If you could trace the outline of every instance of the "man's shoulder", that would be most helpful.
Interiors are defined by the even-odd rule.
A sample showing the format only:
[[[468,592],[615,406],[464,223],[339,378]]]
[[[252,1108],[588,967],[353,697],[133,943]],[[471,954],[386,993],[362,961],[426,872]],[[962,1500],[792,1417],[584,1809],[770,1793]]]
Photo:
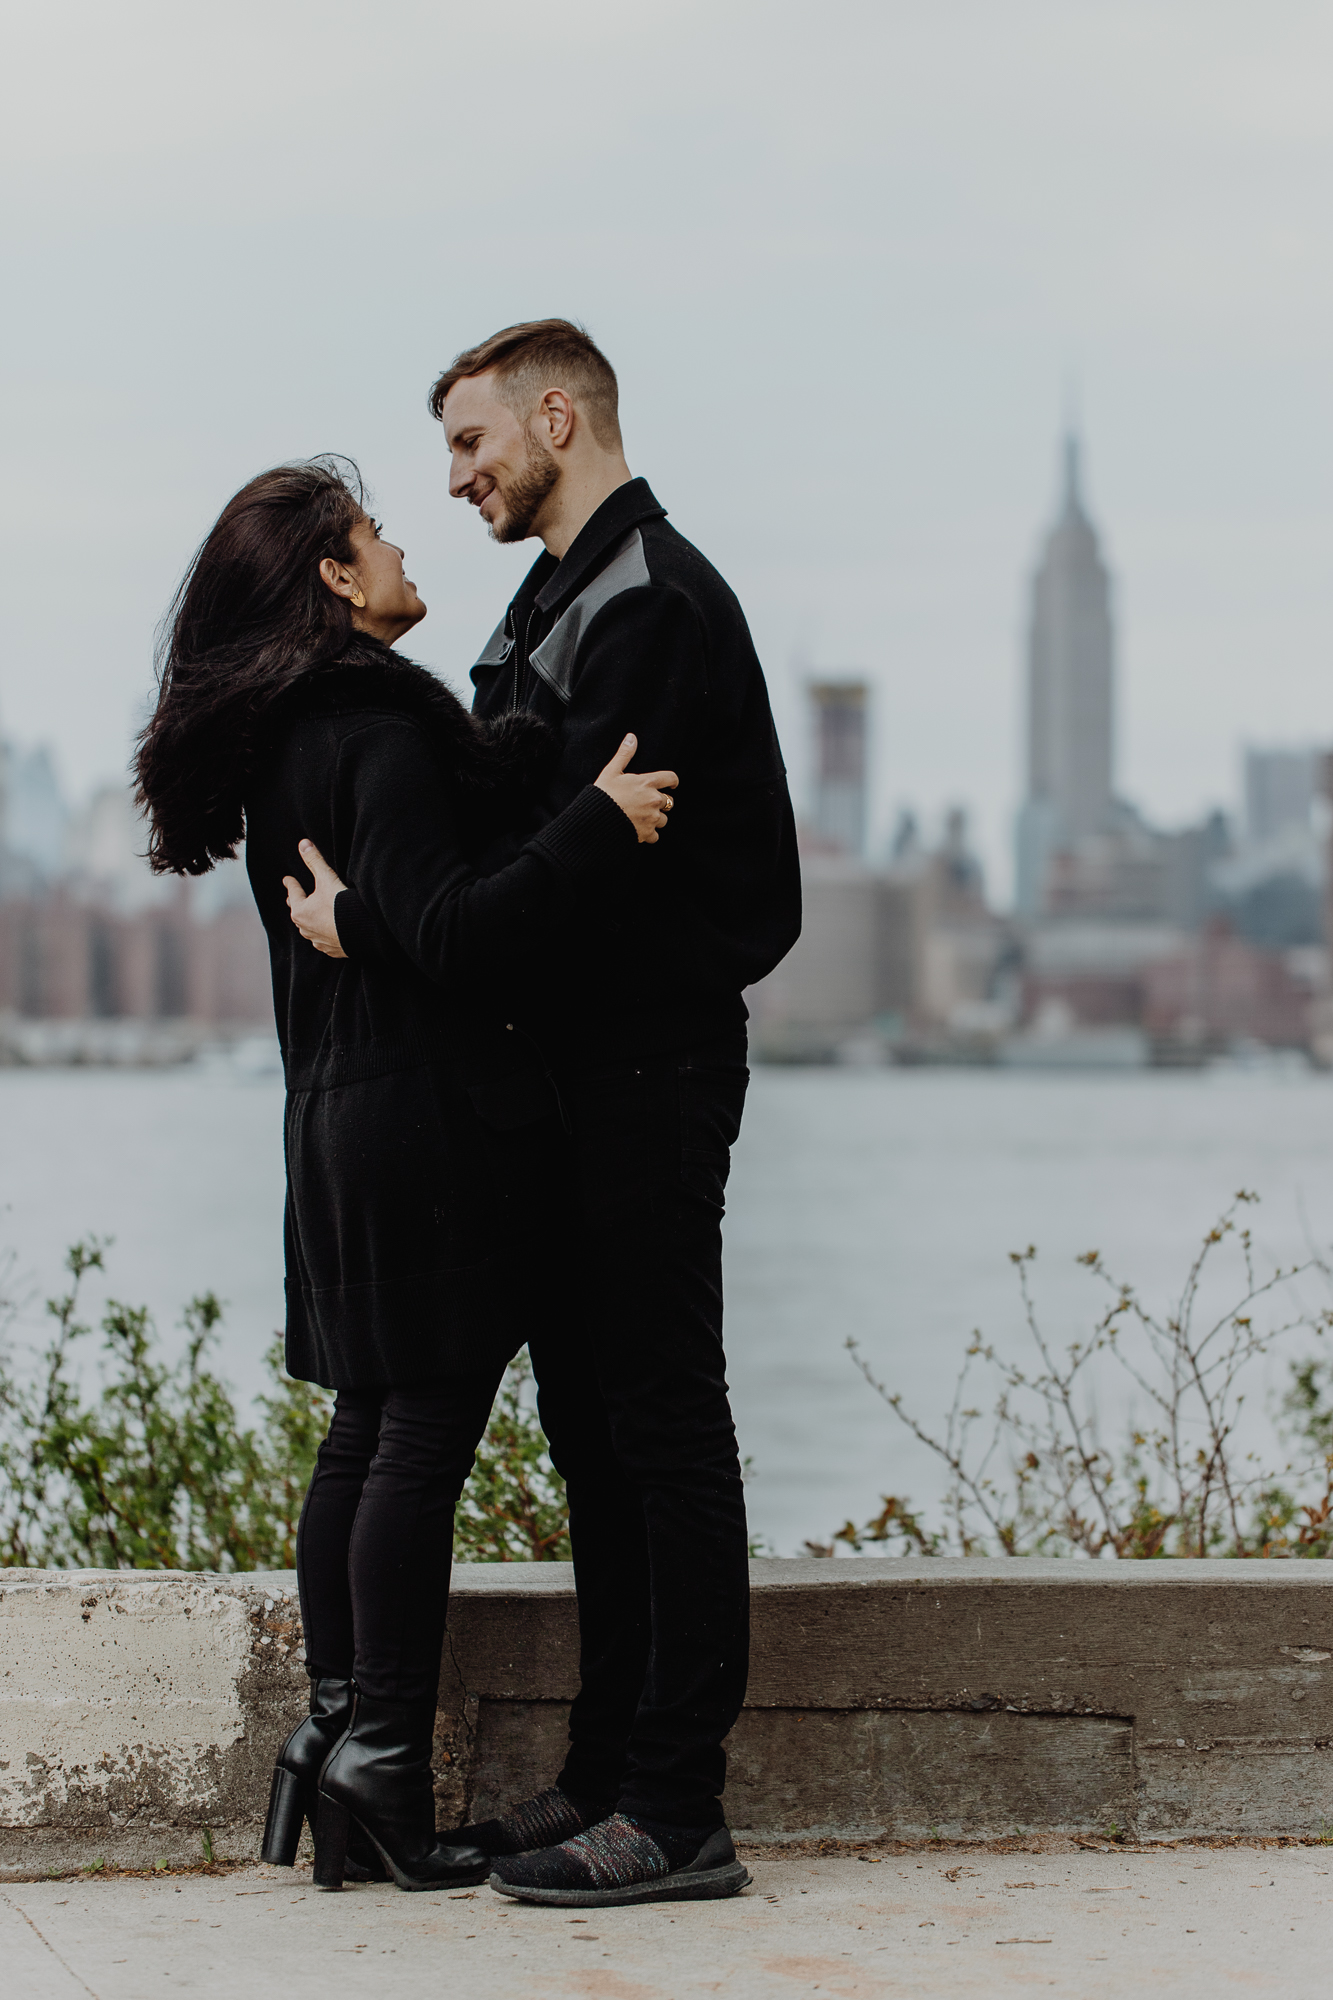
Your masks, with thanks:
[[[711,561],[691,542],[663,518],[642,524],[643,557],[649,581],[661,590],[674,593],[688,602],[712,652],[731,653],[745,662],[753,661],[753,644],[745,614],[735,592]]]
[[[659,517],[642,523],[639,531],[649,580],[653,583],[680,590],[688,596],[723,599],[732,604],[737,602],[735,594],[712,562],[665,518]]]

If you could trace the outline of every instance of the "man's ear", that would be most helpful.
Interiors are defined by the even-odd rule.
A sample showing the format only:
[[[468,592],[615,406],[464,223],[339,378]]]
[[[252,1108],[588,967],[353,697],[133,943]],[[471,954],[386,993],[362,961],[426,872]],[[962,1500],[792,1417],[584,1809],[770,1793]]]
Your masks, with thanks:
[[[573,435],[575,426],[575,411],[573,403],[567,392],[561,389],[551,389],[546,391],[538,407],[537,420],[547,428],[549,444],[556,450],[567,447]]]

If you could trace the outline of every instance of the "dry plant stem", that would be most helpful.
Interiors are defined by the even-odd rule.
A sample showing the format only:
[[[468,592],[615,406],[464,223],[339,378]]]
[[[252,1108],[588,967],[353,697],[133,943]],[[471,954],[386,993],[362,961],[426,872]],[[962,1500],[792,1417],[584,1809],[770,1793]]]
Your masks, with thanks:
[[[1073,1439],[1080,1466],[1101,1516],[1107,1537],[1114,1537],[1115,1527],[1106,1497],[1105,1482],[1098,1477],[1097,1462],[1101,1454],[1090,1443],[1073,1401],[1072,1386],[1084,1356],[1077,1344],[1070,1348],[1072,1365],[1067,1375],[1061,1375],[1039,1326],[1028,1280],[1028,1269],[1035,1256],[1035,1248],[1030,1246],[1025,1255],[1011,1254],[1018,1271],[1026,1323],[1046,1367],[1046,1382],[1053,1386]],[[1047,1395],[1046,1384],[1040,1384],[1041,1394]]]
[[[972,1542],[961,1502],[961,1493],[967,1492],[999,1540],[1004,1541],[1006,1531],[989,1506],[981,1479],[968,1471],[953,1441],[958,1431],[959,1405],[968,1365],[962,1371],[947,1422],[946,1437],[944,1444],[927,1433],[917,1419],[904,1409],[901,1392],[891,1392],[872,1373],[853,1336],[848,1338],[845,1344],[866,1381],[918,1439],[941,1458],[954,1476],[955,1485],[946,1503],[955,1523],[962,1554],[973,1553]],[[969,1418],[977,1413],[963,1413]]]
[[[1333,1283],[1333,1268],[1318,1255],[1259,1276],[1250,1231],[1237,1226],[1238,1213],[1258,1197],[1242,1190],[1199,1245],[1173,1310],[1157,1316],[1091,1252],[1077,1260],[1113,1293],[1086,1341],[1073,1341],[1060,1357],[1041,1325],[1029,1277],[1036,1250],[1014,1253],[1025,1329],[1040,1363],[1033,1376],[972,1335],[941,1436],[927,1429],[874,1374],[853,1339],[846,1343],[865,1380],[949,1472],[942,1529],[928,1529],[902,1498],[886,1498],[881,1515],[861,1529],[849,1522],[836,1536],[855,1547],[896,1539],[923,1552],[1071,1553],[1128,1556],[1333,1552],[1333,1411],[1322,1403],[1325,1376],[1316,1360],[1296,1368],[1285,1408],[1298,1436],[1316,1451],[1300,1473],[1321,1467],[1323,1493],[1299,1507],[1306,1517],[1293,1542],[1287,1531],[1299,1509],[1274,1473],[1246,1475],[1237,1462],[1237,1424],[1246,1400],[1242,1373],[1277,1343],[1300,1331],[1320,1335],[1333,1324],[1333,1312],[1304,1307],[1296,1283],[1313,1271]],[[1099,1439],[1090,1396],[1103,1356],[1116,1362],[1155,1412],[1155,1425],[1113,1452]],[[964,1402],[978,1360],[995,1371],[996,1390],[986,1442],[971,1446],[982,1412]],[[1204,1310],[1226,1270],[1212,1268],[1228,1243],[1240,1253],[1239,1296],[1225,1311]],[[1127,1353],[1121,1344],[1126,1325],[1143,1335],[1147,1358]],[[1254,1527],[1246,1530],[1246,1506],[1255,1510]]]
[[[1186,1380],[1193,1385],[1206,1419],[1209,1451],[1195,1455],[1199,1467],[1196,1554],[1206,1552],[1209,1514],[1215,1488],[1220,1486],[1233,1539],[1242,1539],[1240,1500],[1227,1449],[1245,1396],[1232,1393],[1240,1370],[1288,1333],[1313,1323],[1305,1312],[1260,1334],[1254,1330],[1252,1311],[1256,1304],[1316,1266],[1314,1258],[1288,1269],[1277,1268],[1265,1281],[1255,1280],[1251,1231],[1237,1231],[1235,1217],[1241,1204],[1257,1202],[1258,1196],[1243,1190],[1203,1242],[1189,1270],[1177,1311],[1163,1324],[1144,1309],[1130,1287],[1117,1284],[1094,1253],[1081,1260],[1119,1295],[1098,1329],[1126,1372],[1162,1411],[1167,1424],[1172,1471],[1181,1492],[1188,1490],[1189,1480],[1180,1431]],[[1226,1237],[1235,1233],[1244,1262],[1246,1289],[1240,1300],[1196,1338],[1193,1321],[1206,1266]],[[1116,1347],[1116,1318],[1128,1312],[1142,1329],[1169,1371],[1170,1393],[1166,1396]],[[1205,1354],[1230,1329],[1230,1343],[1205,1365]]]

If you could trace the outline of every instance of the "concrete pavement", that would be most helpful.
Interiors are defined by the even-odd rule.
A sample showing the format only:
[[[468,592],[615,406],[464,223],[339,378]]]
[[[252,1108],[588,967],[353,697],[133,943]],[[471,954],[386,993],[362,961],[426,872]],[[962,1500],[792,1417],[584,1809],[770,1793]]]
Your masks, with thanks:
[[[253,1867],[223,1874],[6,1883],[0,1889],[0,1963],[7,2000],[135,2000],[179,1992],[210,2000],[398,2000],[458,1994],[473,2000],[777,2000],[818,1993],[832,2000],[887,2000],[1039,1992],[1079,1999],[1132,1992],[1213,1999],[1228,1992],[1323,1998],[1331,1988],[1333,1847],[1132,1850],[930,1850],[923,1852],[821,1855],[752,1847],[745,1855],[755,1883],[728,1903],[590,1912],[581,1917],[507,1902],[486,1889],[454,1895],[405,1895],[372,1885],[321,1895],[307,1873]]]

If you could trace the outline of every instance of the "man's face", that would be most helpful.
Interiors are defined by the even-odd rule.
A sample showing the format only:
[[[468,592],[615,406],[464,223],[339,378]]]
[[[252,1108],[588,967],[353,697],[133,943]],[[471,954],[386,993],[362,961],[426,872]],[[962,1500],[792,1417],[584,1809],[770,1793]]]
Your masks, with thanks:
[[[547,498],[560,479],[560,467],[553,453],[497,394],[493,371],[456,382],[444,402],[442,419],[451,454],[450,494],[473,505],[487,523],[492,538],[501,543],[521,541],[539,530],[539,518]]]

